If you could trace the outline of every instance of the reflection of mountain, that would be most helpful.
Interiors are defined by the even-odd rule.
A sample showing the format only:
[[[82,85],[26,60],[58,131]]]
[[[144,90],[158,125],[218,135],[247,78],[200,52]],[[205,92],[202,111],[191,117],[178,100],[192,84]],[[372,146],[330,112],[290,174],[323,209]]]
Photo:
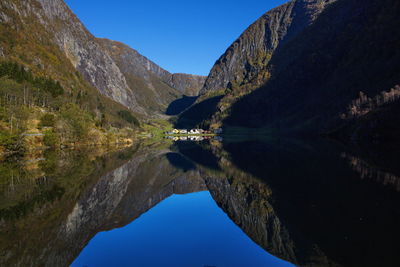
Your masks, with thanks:
[[[217,204],[224,210],[234,223],[238,225],[251,239],[270,253],[280,258],[298,265],[311,266],[336,266],[338,265],[330,261],[316,245],[312,246],[307,243],[300,244],[295,242],[289,232],[285,225],[280,219],[274,208],[273,192],[267,184],[248,173],[241,170],[236,167],[225,157],[221,157],[219,164],[223,170],[221,173],[211,172],[203,168],[202,175],[206,182],[207,187]]]
[[[399,266],[399,259],[396,251],[398,238],[400,234],[398,227],[400,216],[398,209],[400,202],[400,195],[393,190],[377,186],[374,182],[360,179],[357,173],[353,171],[341,157],[342,148],[326,142],[302,143],[285,143],[281,140],[273,143],[259,142],[226,143],[222,150],[213,149],[220,171],[205,167],[201,169],[208,188],[218,204],[243,231],[268,252],[301,266]]]
[[[157,204],[164,199],[174,194],[183,194],[205,190],[205,186],[203,181],[195,170],[186,172],[171,165],[163,151],[154,151],[147,149],[139,149],[132,158],[116,168],[103,174],[89,186],[85,190],[74,202],[63,199],[58,203],[38,208],[29,218],[22,218],[17,221],[6,221],[0,226],[7,231],[14,231],[17,237],[29,236],[35,241],[35,245],[29,246],[15,239],[16,247],[2,250],[6,257],[2,257],[0,266],[65,266],[71,263],[93,236],[100,231],[108,230],[126,225]],[[39,229],[41,232],[30,232],[30,227],[24,227],[13,229],[13,224],[25,224],[29,221],[38,224],[46,222],[47,226]],[[71,207],[69,213],[63,212],[57,220],[52,220],[53,212],[56,212],[60,205],[64,206],[65,202]],[[104,164],[104,159],[100,159],[94,164],[99,165]],[[0,244],[10,242],[6,237]]]
[[[239,227],[253,240],[271,254],[301,266],[400,266],[397,253],[400,217],[399,211],[400,195],[393,188],[378,186],[372,179],[361,179],[357,169],[364,170],[364,162],[357,159],[351,167],[341,156],[345,148],[324,142],[253,141],[232,142],[191,143],[187,142],[176,143],[175,148],[181,153],[150,146],[139,146],[132,150],[111,153],[107,155],[82,153],[70,159],[66,157],[44,161],[38,166],[30,166],[39,177],[46,177],[47,181],[22,178],[17,179],[30,181],[28,186],[20,186],[14,178],[12,186],[1,190],[2,200],[0,208],[0,266],[65,266],[72,262],[95,234],[128,224],[172,194],[184,194],[208,189],[216,202]],[[33,204],[26,206],[27,200],[31,199]]]

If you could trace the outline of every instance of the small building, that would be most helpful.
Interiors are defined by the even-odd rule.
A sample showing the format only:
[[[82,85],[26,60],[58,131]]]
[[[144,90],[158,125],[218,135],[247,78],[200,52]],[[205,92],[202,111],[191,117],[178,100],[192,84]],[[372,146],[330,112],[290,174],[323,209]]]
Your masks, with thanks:
[[[201,134],[201,133],[199,129],[192,129],[188,132],[191,134]]]

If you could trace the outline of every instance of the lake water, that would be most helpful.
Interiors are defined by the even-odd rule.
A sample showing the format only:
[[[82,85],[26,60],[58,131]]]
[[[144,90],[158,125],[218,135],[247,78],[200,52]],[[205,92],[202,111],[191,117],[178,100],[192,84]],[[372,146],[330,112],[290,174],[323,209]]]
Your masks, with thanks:
[[[325,140],[273,140],[233,138],[173,142],[169,140],[140,143],[128,148],[110,150],[103,148],[56,152],[49,151],[18,161],[14,159],[0,164],[0,266],[88,266],[191,267],[336,266],[400,266],[399,246],[400,228],[400,165],[396,156],[378,151],[353,149]]]

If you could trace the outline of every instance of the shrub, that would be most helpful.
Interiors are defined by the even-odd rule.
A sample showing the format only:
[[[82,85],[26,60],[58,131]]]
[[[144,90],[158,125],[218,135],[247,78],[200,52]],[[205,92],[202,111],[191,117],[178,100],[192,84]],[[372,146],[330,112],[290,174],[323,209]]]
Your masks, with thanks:
[[[44,136],[43,141],[45,145],[52,148],[56,148],[59,143],[59,139],[57,134],[51,130],[49,130],[45,132]]]
[[[79,108],[77,105],[71,103],[66,105],[61,109],[61,115],[63,118],[72,129],[74,137],[79,139],[87,137],[89,131],[90,125],[93,121],[92,120],[87,112]]]
[[[137,126],[141,125],[140,124],[136,117],[135,117],[131,114],[132,113],[126,110],[120,110],[118,113],[119,116],[123,119],[129,123],[133,124]]]
[[[40,118],[39,128],[40,127],[54,127],[55,123],[55,116],[52,114],[46,114]]]
[[[0,132],[0,146],[2,146],[8,151],[17,152],[24,152],[25,150],[24,143],[23,145],[23,140],[20,135],[11,134],[4,132]]]

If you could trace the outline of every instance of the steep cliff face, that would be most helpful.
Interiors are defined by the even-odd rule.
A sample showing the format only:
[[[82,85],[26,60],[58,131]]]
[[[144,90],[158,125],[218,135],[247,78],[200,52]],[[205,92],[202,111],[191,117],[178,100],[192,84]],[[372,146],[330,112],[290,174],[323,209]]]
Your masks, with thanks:
[[[323,133],[339,127],[343,122],[341,115],[362,92],[369,98],[373,98],[378,95],[387,95],[390,103],[391,93],[386,93],[397,84],[400,79],[400,59],[399,52],[400,33],[397,29],[400,25],[397,15],[400,11],[399,1],[389,0],[380,1],[376,0],[361,1],[357,0],[339,0],[332,4],[306,29],[275,52],[266,70],[271,73],[271,78],[264,84],[248,95],[234,104],[226,123],[254,127],[268,127],[277,129],[282,133],[290,132],[311,133]],[[392,109],[392,114],[397,114],[396,109]],[[391,129],[397,132],[398,128]]]
[[[95,38],[85,27],[62,0],[30,0],[24,1],[6,0],[1,2],[0,11],[0,29],[4,31],[0,40],[0,56],[8,58],[15,57],[20,61],[32,68],[40,66],[39,70],[47,75],[56,73],[62,79],[69,83],[70,77],[65,76],[74,76],[76,72],[101,93],[135,112],[150,115],[164,113],[169,103],[178,98],[183,94],[196,95],[204,83],[205,77],[180,74],[172,74],[157,65],[127,46],[120,43]],[[13,40],[7,36],[9,31],[16,36]],[[50,45],[51,49],[47,50]]]
[[[177,90],[182,94],[189,96],[197,96],[204,84],[206,77],[204,76],[180,73],[171,73],[164,69],[135,50],[128,46],[122,43],[106,39],[98,39],[105,49],[113,58],[117,63],[121,70],[126,75],[132,75],[143,78],[148,84],[150,88],[157,86],[154,82],[151,85],[151,78],[154,77],[160,80],[160,81]]]
[[[167,81],[168,84],[182,92],[184,94],[188,96],[197,96],[204,85],[206,78],[205,76],[194,75],[190,74],[180,73],[176,73],[171,75]]]
[[[129,86],[131,94],[136,96],[140,105],[150,111],[157,112],[164,112],[167,106],[173,101],[182,95],[197,95],[204,83],[206,77],[186,74],[172,74],[159,66],[147,58],[128,46],[122,43],[106,39],[98,39],[105,51],[110,54],[125,77]]]
[[[137,97],[139,104],[151,113],[163,113],[170,102],[180,97],[182,93],[169,85],[163,81],[163,77],[167,77],[169,73],[137,52],[137,51],[124,44],[106,39],[98,39],[102,46],[104,51],[108,52],[116,63],[126,79],[129,86],[128,92]]]
[[[72,73],[78,72],[89,83],[104,95],[136,112],[145,113],[143,109],[138,105],[136,97],[128,92],[128,85],[125,78],[109,54],[104,51],[94,36],[90,33],[62,0],[32,0],[24,1],[6,0],[2,2],[0,15],[2,26],[5,31],[12,29],[14,36],[4,36],[4,53],[7,58],[16,57],[33,68],[37,68],[46,75],[57,73],[60,78],[67,80]],[[70,65],[75,69],[71,71]],[[63,66],[65,71],[60,70]]]
[[[329,133],[343,127],[350,130],[353,124],[357,124],[354,128],[368,133],[369,138],[364,138],[362,132],[359,138],[368,139],[367,143],[379,139],[378,136],[388,136],[393,140],[391,132],[399,132],[399,127],[395,125],[399,118],[396,106],[400,102],[393,102],[392,91],[397,98],[396,91],[391,90],[400,80],[400,62],[398,50],[400,40],[399,23],[397,15],[400,11],[400,4],[393,0],[370,0],[304,1],[296,0],[270,11],[246,30],[243,34],[216,63],[201,92],[206,96],[211,95],[206,93],[215,90],[223,96],[217,105],[215,114],[207,117],[203,123],[212,127],[235,126],[266,129],[279,134],[304,135]],[[382,101],[378,101],[380,110],[384,111],[381,115],[360,117],[345,121],[341,116],[358,97],[361,91],[368,98],[383,97]],[[386,116],[385,122],[376,127],[376,118],[380,116]],[[384,108],[380,105],[384,102],[392,102]]]
[[[225,89],[233,84],[241,84],[254,78],[262,68],[268,64],[274,51],[281,45],[292,39],[299,33],[312,23],[325,8],[327,6],[336,0],[293,0],[266,13],[246,30],[226,51],[215,64],[210,73],[201,92],[203,94],[209,91]]]
[[[62,0],[39,0],[41,7],[30,9],[35,5],[34,1],[24,1],[27,8],[32,10],[33,14],[37,15],[39,20],[40,18],[49,32],[53,32],[55,37],[56,42],[76,69],[94,86],[103,94],[108,96],[114,100],[136,111],[144,112],[138,105],[137,100],[134,95],[128,93],[128,85],[125,78],[109,54],[104,52],[94,36],[88,31]]]

